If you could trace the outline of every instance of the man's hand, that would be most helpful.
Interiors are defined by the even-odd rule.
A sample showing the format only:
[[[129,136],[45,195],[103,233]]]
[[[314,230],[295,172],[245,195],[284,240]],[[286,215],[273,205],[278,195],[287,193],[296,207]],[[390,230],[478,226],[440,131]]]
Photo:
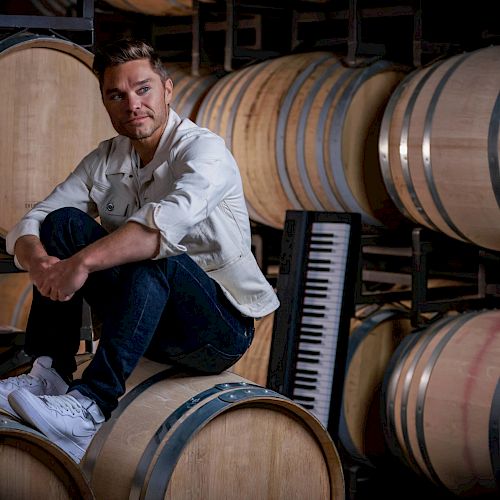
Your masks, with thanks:
[[[48,269],[59,261],[57,257],[45,255],[46,256],[41,256],[32,258],[29,262],[28,272],[31,280],[38,288],[40,283],[43,279]]]
[[[30,278],[42,295],[56,301],[67,301],[82,287],[88,277],[88,273],[82,263],[77,254],[69,259],[61,260],[57,257],[48,255],[37,237],[29,235],[20,238],[16,243],[15,251],[22,266],[29,272]]]
[[[35,284],[42,295],[56,301],[67,301],[71,299],[76,291],[77,291],[83,286],[87,279],[89,274],[88,270],[80,263],[77,255],[69,258],[52,264],[35,283]]]

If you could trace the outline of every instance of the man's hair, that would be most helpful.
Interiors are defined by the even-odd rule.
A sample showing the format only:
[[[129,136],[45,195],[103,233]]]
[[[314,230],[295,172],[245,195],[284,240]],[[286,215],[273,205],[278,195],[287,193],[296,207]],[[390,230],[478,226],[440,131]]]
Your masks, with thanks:
[[[158,54],[154,51],[153,47],[143,40],[136,40],[128,38],[125,38],[110,42],[97,49],[93,63],[93,70],[98,78],[102,90],[104,72],[106,68],[116,66],[127,62],[141,59],[145,59],[149,60],[151,67],[159,76],[163,84],[169,78],[169,74]]]

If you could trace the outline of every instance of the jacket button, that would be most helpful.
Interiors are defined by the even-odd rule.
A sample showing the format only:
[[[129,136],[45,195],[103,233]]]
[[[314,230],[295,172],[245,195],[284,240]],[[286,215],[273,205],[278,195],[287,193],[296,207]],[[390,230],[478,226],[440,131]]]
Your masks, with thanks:
[[[112,203],[108,203],[106,206],[106,210],[108,211],[112,211],[114,208],[114,204]]]

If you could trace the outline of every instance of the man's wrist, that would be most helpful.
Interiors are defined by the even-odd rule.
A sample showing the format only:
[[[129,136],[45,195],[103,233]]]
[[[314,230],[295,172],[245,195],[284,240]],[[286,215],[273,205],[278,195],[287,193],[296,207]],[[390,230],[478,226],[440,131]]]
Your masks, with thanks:
[[[70,258],[78,269],[84,271],[89,274],[96,270],[93,266],[93,261],[91,249],[89,247],[85,247]]]

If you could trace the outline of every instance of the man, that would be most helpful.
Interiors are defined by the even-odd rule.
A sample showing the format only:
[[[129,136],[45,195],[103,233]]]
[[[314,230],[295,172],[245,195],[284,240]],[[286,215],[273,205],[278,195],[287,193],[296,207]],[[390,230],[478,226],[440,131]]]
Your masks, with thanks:
[[[102,143],[79,163],[74,172],[15,226],[7,235],[7,248],[20,267],[28,271],[34,284],[33,302],[26,332],[26,351],[35,358],[31,373],[0,382],[0,408],[16,413],[79,461],[96,431],[111,414],[125,390],[125,381],[142,356],[204,373],[219,373],[235,363],[252,343],[254,318],[263,317],[279,307],[277,297],[258,267],[250,249],[250,228],[237,165],[220,137],[179,116],[169,107],[174,87],[160,59],[144,41],[122,40],[109,44],[96,54],[93,68],[99,78],[103,102],[118,136]],[[95,355],[79,380],[73,380],[83,297],[103,321],[102,334]],[[94,220],[99,215],[101,226]]]

